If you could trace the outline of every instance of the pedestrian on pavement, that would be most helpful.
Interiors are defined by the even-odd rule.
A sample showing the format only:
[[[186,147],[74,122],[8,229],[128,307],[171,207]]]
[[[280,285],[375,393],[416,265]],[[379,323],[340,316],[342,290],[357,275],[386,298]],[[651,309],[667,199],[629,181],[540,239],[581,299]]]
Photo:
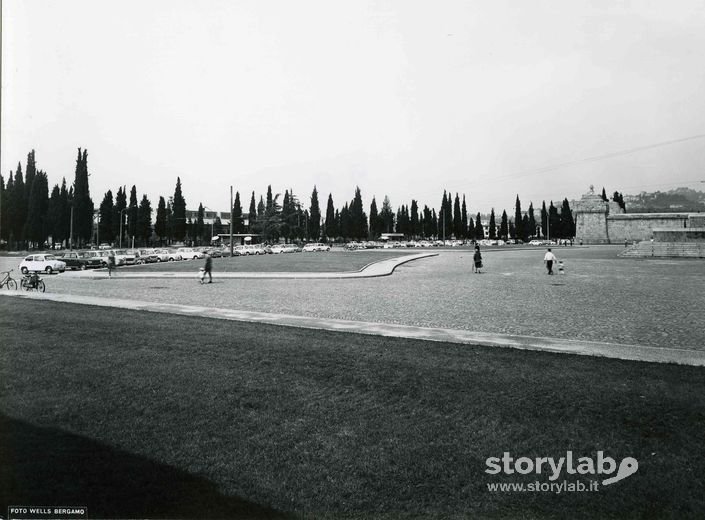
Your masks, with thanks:
[[[206,254],[205,268],[205,272],[209,277],[209,282],[207,283],[212,283],[212,258],[210,254]],[[204,277],[205,279],[205,274]]]
[[[482,262],[482,258],[479,245],[476,245],[474,254],[473,259],[473,272],[480,273],[481,273],[480,269],[483,267]]]
[[[551,275],[553,275],[552,266],[553,268],[553,263],[557,261],[557,257],[553,254],[551,248],[548,248],[548,249],[544,257],[544,262],[546,265],[548,273],[546,274]]]
[[[109,279],[112,275],[112,272],[115,268],[116,264],[116,260],[114,252],[111,250],[108,255],[108,260],[107,264]]]

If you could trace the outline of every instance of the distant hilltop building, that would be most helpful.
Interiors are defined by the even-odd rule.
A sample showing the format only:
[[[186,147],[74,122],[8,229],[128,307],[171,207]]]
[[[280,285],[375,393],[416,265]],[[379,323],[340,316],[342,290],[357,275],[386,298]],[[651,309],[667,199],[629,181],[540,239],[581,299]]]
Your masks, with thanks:
[[[648,240],[666,232],[680,231],[680,236],[697,236],[691,232],[705,227],[705,214],[701,213],[671,212],[667,213],[627,213],[615,201],[604,201],[599,194],[594,193],[594,189],[591,185],[589,192],[583,195],[580,200],[571,201],[570,205],[573,210],[576,226],[576,241],[586,244],[604,244],[630,242]],[[689,230],[688,234],[682,231]]]

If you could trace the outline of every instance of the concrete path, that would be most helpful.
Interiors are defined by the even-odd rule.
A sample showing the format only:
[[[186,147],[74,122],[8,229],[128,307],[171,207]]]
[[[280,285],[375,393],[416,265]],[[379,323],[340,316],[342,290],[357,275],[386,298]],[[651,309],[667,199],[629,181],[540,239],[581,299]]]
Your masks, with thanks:
[[[391,275],[398,266],[411,261],[439,255],[437,253],[426,252],[391,258],[370,263],[357,271],[339,272],[230,272],[218,271],[217,275],[218,279],[333,279],[358,278],[367,278]],[[195,279],[197,273],[191,272],[153,272],[143,271],[132,273],[120,267],[115,279],[137,279],[170,278]],[[97,270],[75,271],[67,271],[61,276],[95,279],[103,279],[108,278],[107,270],[101,269]]]
[[[665,363],[672,363],[695,366],[705,366],[705,351],[654,347],[563,339],[487,333],[452,329],[434,328],[332,319],[327,319],[197,306],[71,295],[12,291],[0,291],[0,297],[35,299],[159,313],[165,313],[235,321],[254,322],[293,327],[424,340],[428,341],[458,343],[470,346],[489,346],[553,352],[558,353],[597,356],[627,360]]]

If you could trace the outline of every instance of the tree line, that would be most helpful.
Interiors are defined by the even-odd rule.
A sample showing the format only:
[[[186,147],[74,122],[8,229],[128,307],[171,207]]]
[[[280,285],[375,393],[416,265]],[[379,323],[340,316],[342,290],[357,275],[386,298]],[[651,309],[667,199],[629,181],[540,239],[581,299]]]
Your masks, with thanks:
[[[513,219],[504,209],[498,219],[493,208],[489,215],[471,214],[468,210],[465,196],[444,191],[438,210],[425,204],[422,209],[416,199],[395,209],[386,195],[379,207],[374,195],[366,212],[360,188],[356,187],[352,199],[337,208],[330,193],[323,214],[316,186],[304,203],[290,189],[274,194],[270,185],[259,200],[252,191],[247,212],[243,208],[240,193],[236,191],[231,212],[234,233],[258,235],[265,242],[374,240],[386,233],[398,233],[409,239],[439,239],[478,240],[483,238],[527,241],[535,237],[569,238],[575,235],[575,223],[567,198],[557,207],[551,201],[536,212],[532,204],[523,212],[520,198],[516,197]],[[35,150],[29,152],[24,173],[20,162],[7,181],[0,174],[0,239],[14,248],[41,248],[46,246],[77,247],[103,243],[143,246],[175,243],[208,244],[213,234],[229,232],[217,216],[211,225],[205,224],[205,209],[201,203],[194,217],[188,214],[179,176],[172,196],[160,196],[155,212],[147,195],[139,197],[135,185],[128,191],[126,186],[106,191],[96,213],[90,196],[87,151],[78,148],[73,185],[68,186],[65,178],[49,192],[47,173],[36,168]],[[615,192],[614,199],[623,206],[621,195]]]

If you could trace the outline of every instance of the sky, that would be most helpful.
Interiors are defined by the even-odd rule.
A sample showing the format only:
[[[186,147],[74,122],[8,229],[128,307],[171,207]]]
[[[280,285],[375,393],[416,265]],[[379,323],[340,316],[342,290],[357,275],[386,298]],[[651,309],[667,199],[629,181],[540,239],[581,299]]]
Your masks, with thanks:
[[[591,185],[626,194],[686,187],[705,190],[705,3],[700,0],[569,0],[400,0],[378,1],[346,0],[3,0],[2,5],[2,95],[0,169],[5,181],[34,148],[38,167],[48,174],[50,185],[73,181],[77,148],[87,149],[91,195],[97,207],[108,189],[136,185],[138,196],[147,195],[155,208],[160,196],[172,196],[178,175],[189,209],[228,210],[232,185],[247,208],[252,190],[259,199],[271,184],[274,194],[289,189],[307,206],[315,184],[323,208],[330,193],[337,208],[351,200],[358,185],[367,209],[374,195],[379,205],[386,194],[395,208],[412,200],[438,208],[444,191],[465,195],[470,213],[506,210],[512,216],[517,194],[525,210],[531,202],[579,198]]]

